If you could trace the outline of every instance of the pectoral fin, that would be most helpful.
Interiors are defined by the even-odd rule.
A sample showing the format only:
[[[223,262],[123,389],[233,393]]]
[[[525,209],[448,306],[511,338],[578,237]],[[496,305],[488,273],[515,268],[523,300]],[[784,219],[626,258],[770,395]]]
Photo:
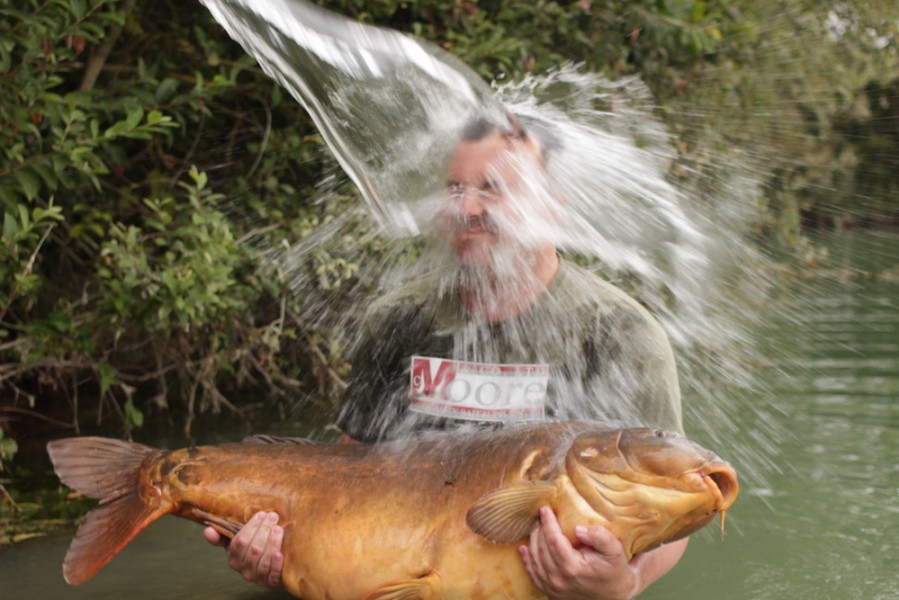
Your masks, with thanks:
[[[548,504],[556,492],[556,486],[550,482],[536,481],[522,481],[503,486],[481,496],[469,509],[466,516],[467,523],[472,530],[492,542],[503,544],[512,544],[529,535],[539,517],[539,508]]]
[[[430,575],[416,579],[395,581],[385,584],[369,594],[363,600],[430,600],[435,597],[433,584],[435,583],[435,579],[433,575]]]
[[[195,507],[191,510],[197,520],[206,525],[210,526],[223,536],[229,539],[233,539],[244,525],[243,523],[207,512]]]

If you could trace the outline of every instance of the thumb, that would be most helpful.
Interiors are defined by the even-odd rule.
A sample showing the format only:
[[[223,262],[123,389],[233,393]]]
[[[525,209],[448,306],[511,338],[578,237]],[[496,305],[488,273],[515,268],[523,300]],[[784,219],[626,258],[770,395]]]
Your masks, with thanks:
[[[227,541],[212,527],[208,527],[204,529],[203,535],[207,542],[213,545],[218,546],[227,546]]]
[[[575,529],[575,535],[577,539],[582,545],[590,547],[599,553],[608,556],[617,555],[623,553],[623,547],[620,541],[607,529],[601,526],[585,527],[587,526],[577,526]]]

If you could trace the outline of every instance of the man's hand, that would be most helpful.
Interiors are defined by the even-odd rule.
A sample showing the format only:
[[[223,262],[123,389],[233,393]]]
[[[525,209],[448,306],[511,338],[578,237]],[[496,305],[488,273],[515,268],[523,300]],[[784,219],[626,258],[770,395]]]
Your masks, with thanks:
[[[640,578],[640,563],[649,555],[639,555],[629,562],[624,553],[621,543],[604,527],[576,527],[576,536],[582,546],[575,548],[563,534],[555,515],[550,509],[543,507],[540,512],[541,522],[531,534],[528,545],[519,548],[525,567],[537,587],[552,599],[616,600],[632,598],[643,589]]]
[[[277,525],[279,517],[275,512],[257,512],[229,543],[213,527],[207,527],[204,531],[204,538],[213,545],[226,546],[227,550],[229,567],[238,572],[246,580],[268,588],[277,589],[282,587],[281,576],[284,560],[281,548],[284,533],[283,528]]]

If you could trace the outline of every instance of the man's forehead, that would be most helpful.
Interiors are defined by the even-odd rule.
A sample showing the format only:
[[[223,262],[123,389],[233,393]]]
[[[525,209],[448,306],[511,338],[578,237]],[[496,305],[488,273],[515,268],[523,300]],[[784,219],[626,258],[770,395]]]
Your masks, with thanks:
[[[514,143],[509,137],[500,135],[494,135],[480,140],[463,140],[458,143],[448,164],[446,169],[448,177],[470,177],[479,175],[490,169],[501,169],[521,159],[533,158],[536,154],[529,146]]]

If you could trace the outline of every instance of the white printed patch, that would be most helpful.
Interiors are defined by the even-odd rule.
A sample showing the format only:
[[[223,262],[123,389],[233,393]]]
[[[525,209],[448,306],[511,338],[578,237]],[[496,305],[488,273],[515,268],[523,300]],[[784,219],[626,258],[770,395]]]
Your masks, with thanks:
[[[487,421],[512,421],[537,420],[544,418],[549,365],[515,365],[466,362],[431,357],[413,356],[411,360],[411,410],[420,413],[470,420]]]

